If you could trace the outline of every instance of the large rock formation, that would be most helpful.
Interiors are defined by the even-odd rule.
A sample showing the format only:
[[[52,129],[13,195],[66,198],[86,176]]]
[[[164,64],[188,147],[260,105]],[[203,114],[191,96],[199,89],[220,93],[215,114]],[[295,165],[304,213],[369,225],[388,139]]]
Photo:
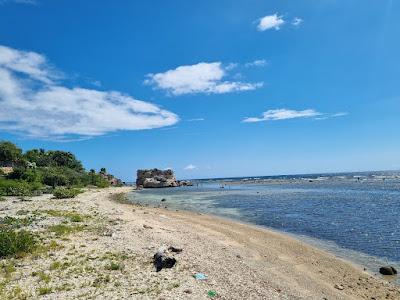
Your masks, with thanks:
[[[146,169],[144,170],[138,170],[137,175],[136,184],[137,188],[158,188],[171,187],[175,187],[179,186],[179,185],[176,179],[173,171],[169,169],[165,170],[153,169]]]

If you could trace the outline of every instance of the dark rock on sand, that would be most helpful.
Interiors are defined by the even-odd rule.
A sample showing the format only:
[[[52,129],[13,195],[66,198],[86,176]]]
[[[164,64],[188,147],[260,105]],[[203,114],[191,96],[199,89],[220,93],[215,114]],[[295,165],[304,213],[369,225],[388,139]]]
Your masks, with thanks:
[[[397,274],[397,270],[394,267],[390,266],[384,266],[379,269],[379,272],[384,275],[395,275]]]
[[[158,272],[162,270],[164,268],[171,268],[176,264],[176,260],[174,257],[170,257],[165,254],[166,253],[162,251],[158,251],[154,256],[154,266],[156,267],[156,271]]]

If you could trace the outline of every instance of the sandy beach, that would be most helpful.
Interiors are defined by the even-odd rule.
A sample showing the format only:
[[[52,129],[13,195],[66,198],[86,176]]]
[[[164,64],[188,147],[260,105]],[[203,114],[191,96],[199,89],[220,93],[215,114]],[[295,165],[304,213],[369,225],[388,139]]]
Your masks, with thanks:
[[[57,200],[50,195],[21,199],[10,197],[0,203],[0,216],[28,220],[23,226],[39,234],[42,245],[36,252],[17,259],[1,259],[0,299],[193,299],[296,299],[400,299],[400,289],[387,281],[371,275],[359,267],[283,234],[217,217],[161,208],[154,208],[116,202],[116,194],[130,192],[132,187],[89,190],[73,199]],[[160,247],[170,247],[182,248],[182,252],[169,254],[178,260],[174,267],[156,272],[153,263],[153,256]],[[198,272],[207,275],[207,280],[197,280],[192,276]],[[168,202],[160,202],[164,207]]]

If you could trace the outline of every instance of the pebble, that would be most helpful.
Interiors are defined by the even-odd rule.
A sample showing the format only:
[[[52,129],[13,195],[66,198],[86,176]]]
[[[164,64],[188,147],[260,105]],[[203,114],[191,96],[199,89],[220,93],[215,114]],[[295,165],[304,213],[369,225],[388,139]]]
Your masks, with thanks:
[[[344,290],[344,287],[341,285],[335,284],[334,288],[335,288],[339,290]]]

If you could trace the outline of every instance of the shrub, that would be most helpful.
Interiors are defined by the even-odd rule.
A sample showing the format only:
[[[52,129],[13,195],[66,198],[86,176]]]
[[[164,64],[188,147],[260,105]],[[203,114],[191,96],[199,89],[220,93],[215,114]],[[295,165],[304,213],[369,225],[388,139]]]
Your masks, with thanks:
[[[110,185],[110,183],[104,178],[99,174],[97,174],[93,172],[89,172],[87,175],[87,184],[102,188],[109,187]]]
[[[0,177],[0,195],[7,196],[27,196],[36,194],[41,193],[42,185],[40,182],[32,182],[30,183],[25,181],[19,180],[11,180],[1,179]]]
[[[43,179],[43,183],[50,186],[54,187],[59,186],[65,186],[69,184],[68,179],[66,175],[60,170],[56,168],[49,168],[44,171]]]
[[[31,191],[29,184],[27,182],[16,180],[8,180],[0,179],[0,195],[7,196],[26,196],[30,195]]]
[[[23,253],[28,253],[32,251],[36,246],[36,236],[29,232],[24,230],[18,231],[8,229],[0,228],[0,256],[1,258],[5,257],[12,256]]]
[[[54,189],[53,194],[57,199],[73,198],[80,193],[82,193],[81,189],[73,188],[58,187]]]
[[[81,172],[65,167],[49,167],[47,168],[42,168],[43,174],[43,183],[50,186],[54,187],[61,186],[84,185],[88,183],[87,175],[85,172]]]
[[[30,225],[34,220],[34,218],[32,217],[19,218],[15,218],[10,216],[6,216],[3,218],[0,217],[0,225],[2,225],[7,227],[10,229],[14,229],[19,228]]]

